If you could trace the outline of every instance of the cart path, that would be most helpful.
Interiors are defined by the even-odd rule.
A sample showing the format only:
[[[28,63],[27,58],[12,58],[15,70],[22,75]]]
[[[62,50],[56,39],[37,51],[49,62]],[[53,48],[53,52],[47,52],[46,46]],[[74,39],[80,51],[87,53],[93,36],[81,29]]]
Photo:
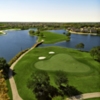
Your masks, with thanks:
[[[100,92],[95,92],[93,93],[87,93],[80,95],[75,96],[65,99],[68,100],[82,100],[92,98],[96,98],[100,97]]]
[[[35,44],[35,45],[23,54],[10,66],[9,75],[9,80],[12,92],[12,94],[13,100],[21,100],[23,99],[19,96],[18,92],[15,81],[13,75],[13,71],[14,67],[20,59],[30,51],[36,47],[38,45],[44,41],[42,41]]]

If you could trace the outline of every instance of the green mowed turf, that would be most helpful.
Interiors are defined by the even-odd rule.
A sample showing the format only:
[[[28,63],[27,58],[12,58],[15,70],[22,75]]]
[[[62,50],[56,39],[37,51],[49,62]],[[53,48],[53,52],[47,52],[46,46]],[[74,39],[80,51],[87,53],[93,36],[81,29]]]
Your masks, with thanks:
[[[71,56],[67,54],[59,54],[55,55],[48,60],[46,60],[40,61],[35,64],[35,67],[42,70],[46,70],[55,71],[59,70],[69,72],[87,72],[91,70],[90,67],[85,64],[80,62],[76,60]]]
[[[42,56],[46,56],[46,60],[48,60],[48,61],[57,55],[61,54],[65,54],[67,56],[71,57],[71,60],[73,57],[74,61],[75,61],[79,63],[87,66],[87,68],[89,68],[92,70],[85,72],[80,72],[82,73],[76,72],[77,73],[72,72],[68,73],[69,72],[66,72],[67,78],[68,76],[69,84],[74,87],[83,93],[92,92],[96,92],[100,91],[100,63],[97,62],[93,60],[89,53],[77,51],[77,50],[70,49],[59,47],[46,47],[44,48],[36,48],[32,50],[21,59],[15,66],[14,71],[16,74],[15,73],[14,77],[17,87],[18,91],[20,95],[23,99],[24,100],[36,100],[34,93],[29,89],[27,87],[28,78],[29,80],[32,73],[33,72],[39,70],[39,69],[35,67],[35,64],[39,62],[38,57]],[[50,77],[50,84],[56,87],[56,85],[54,81],[54,76],[56,71],[52,71],[46,70],[46,71]],[[50,55],[47,53],[51,51],[54,51],[56,55]],[[65,63],[68,63],[68,59],[67,62]],[[71,63],[70,61],[69,66]]]
[[[45,37],[44,38],[39,36],[39,40],[43,39],[44,41],[44,43],[55,43],[61,41],[66,41],[68,37],[66,35],[54,33],[52,32],[45,31],[41,32],[43,33]]]

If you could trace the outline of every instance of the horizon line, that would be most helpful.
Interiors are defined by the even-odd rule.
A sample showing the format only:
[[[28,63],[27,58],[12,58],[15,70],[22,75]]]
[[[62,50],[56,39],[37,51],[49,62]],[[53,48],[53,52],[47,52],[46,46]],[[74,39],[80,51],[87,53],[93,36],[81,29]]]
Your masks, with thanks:
[[[0,21],[0,23],[4,23],[8,22],[15,23],[100,23],[100,22],[94,21],[93,21],[89,22],[91,21],[87,22],[89,21],[85,22],[86,21],[82,22],[84,21],[80,22],[82,21],[78,22],[55,22],[51,21],[53,22],[49,21],[51,22],[47,21]]]

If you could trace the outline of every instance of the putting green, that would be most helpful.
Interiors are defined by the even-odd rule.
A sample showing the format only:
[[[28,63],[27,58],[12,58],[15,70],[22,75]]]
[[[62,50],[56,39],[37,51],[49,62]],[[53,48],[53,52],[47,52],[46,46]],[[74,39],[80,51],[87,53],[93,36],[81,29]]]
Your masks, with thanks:
[[[85,64],[78,61],[71,56],[66,54],[59,54],[55,55],[48,60],[38,61],[40,62],[35,63],[35,67],[42,70],[46,70],[55,71],[60,70],[68,72],[89,72],[91,70],[89,66],[85,65]]]

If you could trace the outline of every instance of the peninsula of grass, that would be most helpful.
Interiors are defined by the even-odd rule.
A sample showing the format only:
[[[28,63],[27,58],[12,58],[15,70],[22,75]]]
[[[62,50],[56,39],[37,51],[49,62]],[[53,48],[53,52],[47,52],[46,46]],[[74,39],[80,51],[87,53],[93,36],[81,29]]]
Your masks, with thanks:
[[[0,33],[0,35],[3,35],[4,34],[1,30]]]
[[[66,35],[60,34],[55,33],[46,31],[41,31],[38,35],[35,33],[34,32],[33,36],[36,35],[38,36],[38,41],[44,40],[44,43],[48,44],[52,43],[56,43],[56,42],[69,40],[69,36],[68,38]],[[31,36],[33,35],[29,33]]]
[[[0,35],[5,35],[7,33],[4,31],[0,31]]]
[[[100,80],[99,82],[100,76],[100,63],[97,62],[93,60],[89,53],[85,52],[81,52],[76,50],[66,48],[58,47],[46,47],[44,48],[36,48],[32,50],[28,53],[16,64],[14,69],[15,73],[16,73],[14,77],[17,87],[18,91],[20,95],[23,99],[24,100],[36,100],[35,96],[31,90],[27,87],[27,83],[30,78],[31,74],[36,71],[41,70],[39,69],[46,71],[50,77],[50,84],[55,87],[57,87],[54,81],[54,76],[57,70],[61,70],[65,71],[69,81],[69,85],[74,86],[75,88],[83,93],[98,92],[100,92]],[[38,57],[40,57],[40,56],[44,56],[47,58],[43,61],[39,61]],[[51,55],[47,53],[51,51],[53,51],[56,53],[53,55]],[[44,64],[45,66],[41,65]],[[75,69],[74,67],[75,65]],[[57,64],[58,63],[60,64]]]

